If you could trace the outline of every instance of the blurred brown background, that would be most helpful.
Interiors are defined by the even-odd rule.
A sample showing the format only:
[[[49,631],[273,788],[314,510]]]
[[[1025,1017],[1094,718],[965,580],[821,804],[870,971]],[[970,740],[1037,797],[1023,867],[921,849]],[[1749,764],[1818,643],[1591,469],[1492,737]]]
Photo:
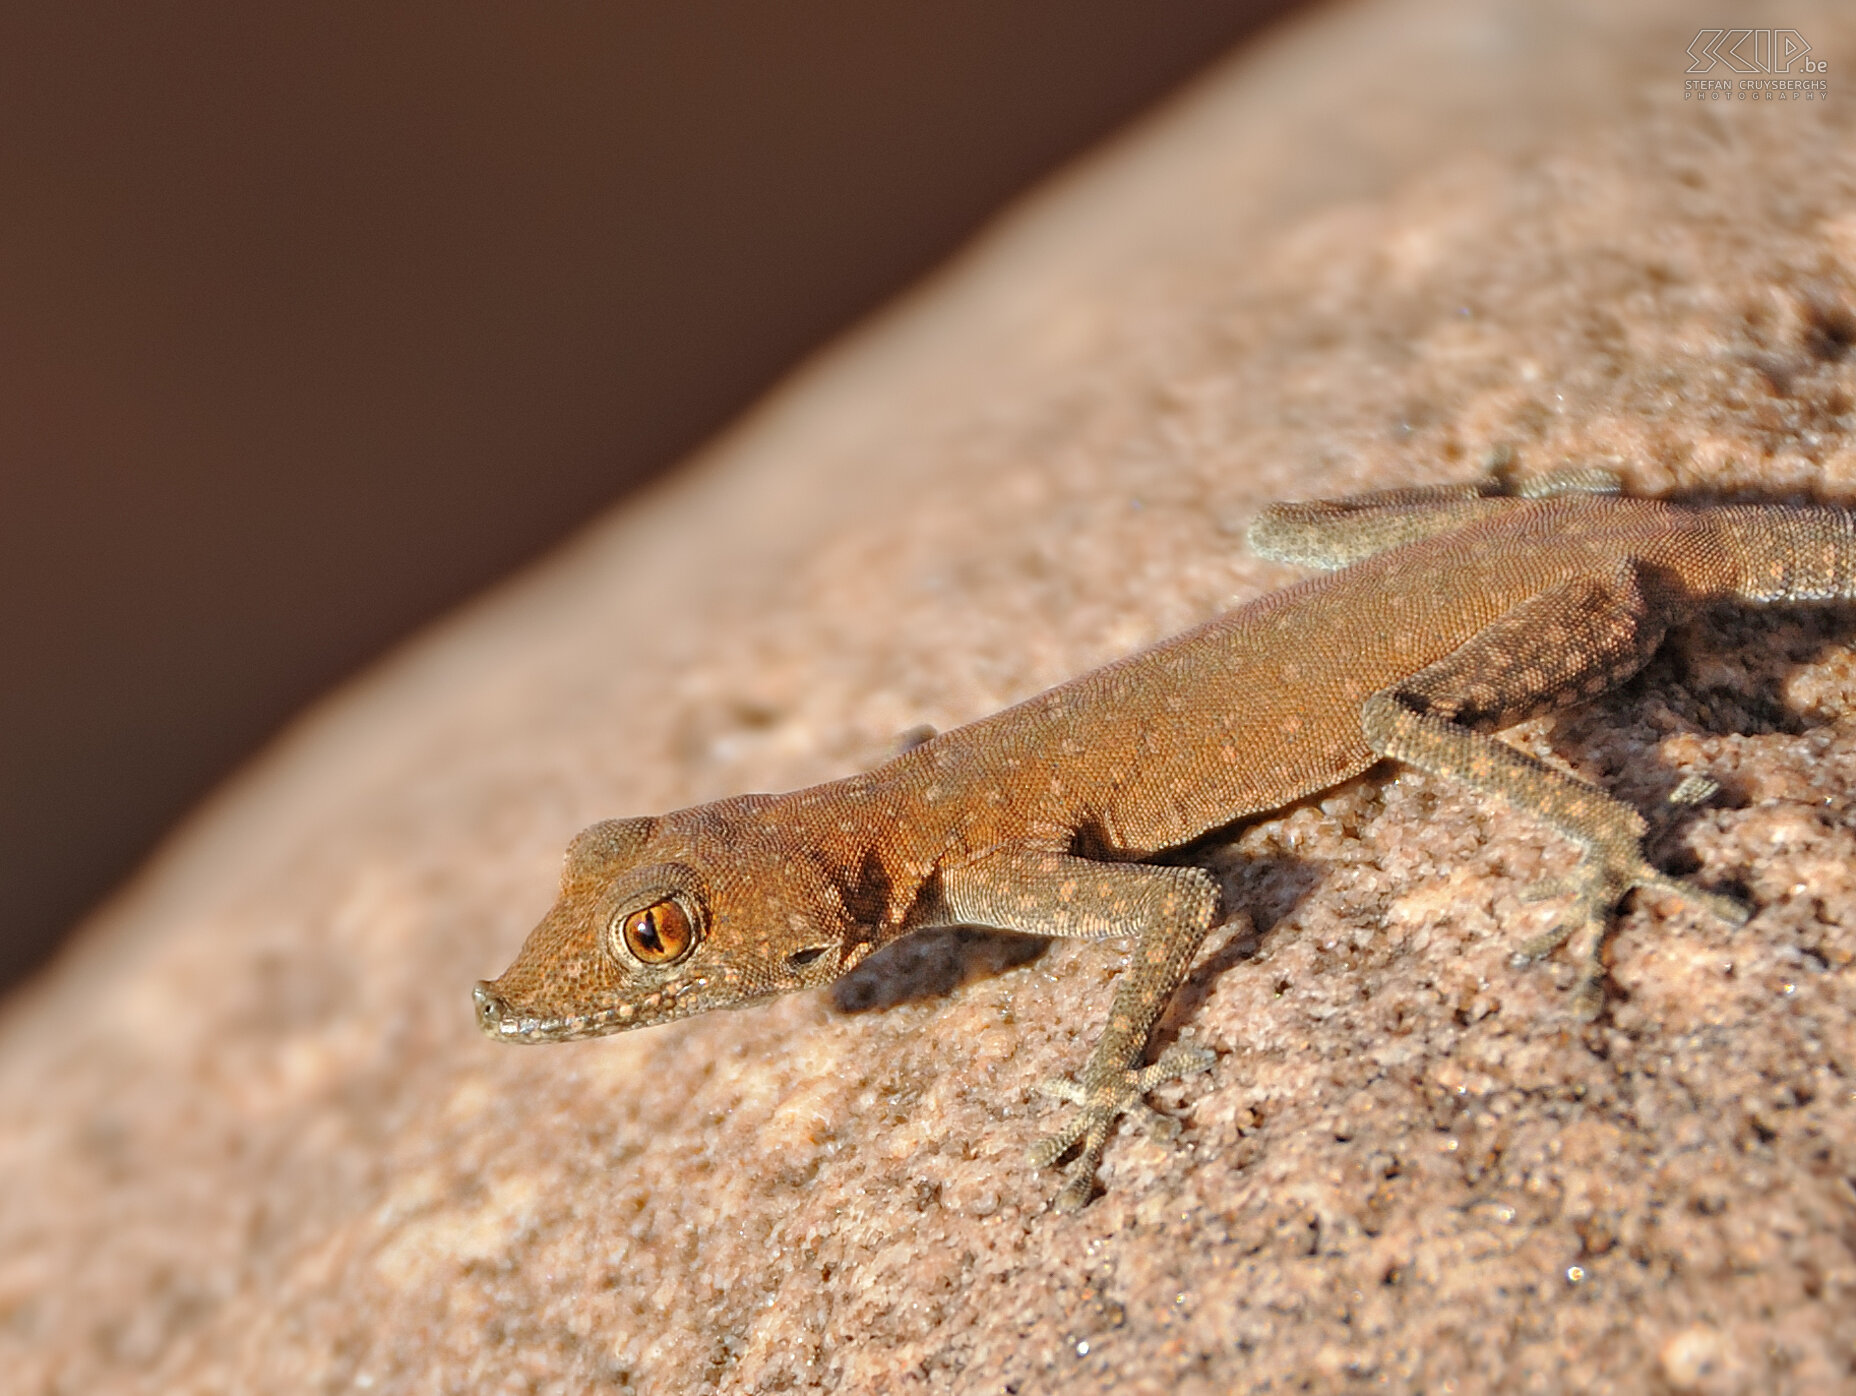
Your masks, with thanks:
[[[516,6],[503,3],[279,6],[196,0],[183,4],[9,6],[0,11],[0,947],[0,986],[25,973],[197,798],[311,698],[409,630],[532,556],[725,422],[794,359],[942,259],[1004,200],[1133,115],[1284,7],[1287,0],[946,0],[890,6],[859,0]]]

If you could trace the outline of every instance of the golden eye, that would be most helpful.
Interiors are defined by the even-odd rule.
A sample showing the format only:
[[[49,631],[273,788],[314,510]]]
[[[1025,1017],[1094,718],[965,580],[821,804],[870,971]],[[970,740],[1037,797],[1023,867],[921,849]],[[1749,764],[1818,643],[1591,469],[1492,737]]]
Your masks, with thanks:
[[[624,915],[619,929],[624,945],[633,957],[647,965],[671,964],[686,955],[695,943],[696,935],[690,916],[676,899],[665,899]]]

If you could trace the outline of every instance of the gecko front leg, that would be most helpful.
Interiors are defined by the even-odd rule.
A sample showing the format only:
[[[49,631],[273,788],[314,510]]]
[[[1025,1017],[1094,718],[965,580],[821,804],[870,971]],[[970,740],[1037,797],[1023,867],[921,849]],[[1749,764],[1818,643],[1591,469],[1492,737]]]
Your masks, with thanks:
[[[1199,868],[1099,862],[1063,853],[1006,849],[947,870],[942,885],[949,920],[1031,934],[1093,939],[1135,935],[1133,956],[1118,985],[1107,1023],[1078,1078],[1048,1088],[1078,1108],[1070,1125],[1040,1142],[1031,1155],[1034,1166],[1048,1166],[1077,1151],[1055,1206],[1072,1211],[1089,1202],[1108,1136],[1119,1117],[1145,1105],[1144,1094],[1162,1082],[1209,1068],[1211,1053],[1175,1044],[1152,1065],[1142,1066],[1152,1029],[1172,997],[1218,912],[1218,894],[1210,875]]]

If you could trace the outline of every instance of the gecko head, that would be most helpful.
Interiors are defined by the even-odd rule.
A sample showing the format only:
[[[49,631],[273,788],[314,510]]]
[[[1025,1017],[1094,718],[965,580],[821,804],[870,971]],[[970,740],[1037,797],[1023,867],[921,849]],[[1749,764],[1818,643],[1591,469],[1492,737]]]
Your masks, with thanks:
[[[782,850],[752,816],[767,797],[747,797],[661,817],[607,821],[589,827],[567,849],[558,899],[501,978],[477,984],[474,994],[479,1025],[488,1037],[522,1043],[569,1040],[642,1027],[830,981],[854,964],[837,890],[805,857]]]

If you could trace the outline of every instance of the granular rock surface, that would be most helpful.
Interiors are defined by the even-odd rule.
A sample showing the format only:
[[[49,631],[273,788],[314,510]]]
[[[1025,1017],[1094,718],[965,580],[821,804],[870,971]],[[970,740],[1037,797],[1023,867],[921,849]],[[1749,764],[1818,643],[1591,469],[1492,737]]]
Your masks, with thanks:
[[[1855,19],[1845,6],[1740,7],[1736,23],[1794,27],[1828,65],[1830,100],[1684,100],[1692,7],[1384,1],[1319,12],[1248,50],[1176,105],[1017,212],[961,262],[815,364],[683,472],[324,704],[203,811],[0,1021],[0,1366],[13,1392],[645,1392],[1856,1391],[1856,618],[1846,609],[1710,613],[1619,692],[1509,737],[1652,812],[1686,773],[1722,787],[1657,834],[1655,856],[1759,909],[1736,931],[1644,898],[1619,918],[1604,1014],[1583,1025],[1566,1012],[1572,962],[1510,963],[1554,912],[1522,895],[1570,859],[1551,835],[1442,781],[1384,769],[1200,848],[1236,908],[1197,966],[1167,1029],[1216,1051],[1216,1069],[1157,1092],[1177,1139],[1124,1127],[1108,1150],[1103,1197],[1075,1218],[1047,1210],[1057,1180],[1023,1161],[1056,1110],[1034,1087],[1082,1061],[1125,949],[951,934],[906,947],[842,988],[610,1039],[516,1050],[476,1034],[469,986],[502,968],[550,898],[561,847],[586,822],[835,777],[881,760],[909,728],[964,722],[1294,578],[1242,552],[1241,528],[1269,500],[1597,462],[1642,494],[1856,503]]]

